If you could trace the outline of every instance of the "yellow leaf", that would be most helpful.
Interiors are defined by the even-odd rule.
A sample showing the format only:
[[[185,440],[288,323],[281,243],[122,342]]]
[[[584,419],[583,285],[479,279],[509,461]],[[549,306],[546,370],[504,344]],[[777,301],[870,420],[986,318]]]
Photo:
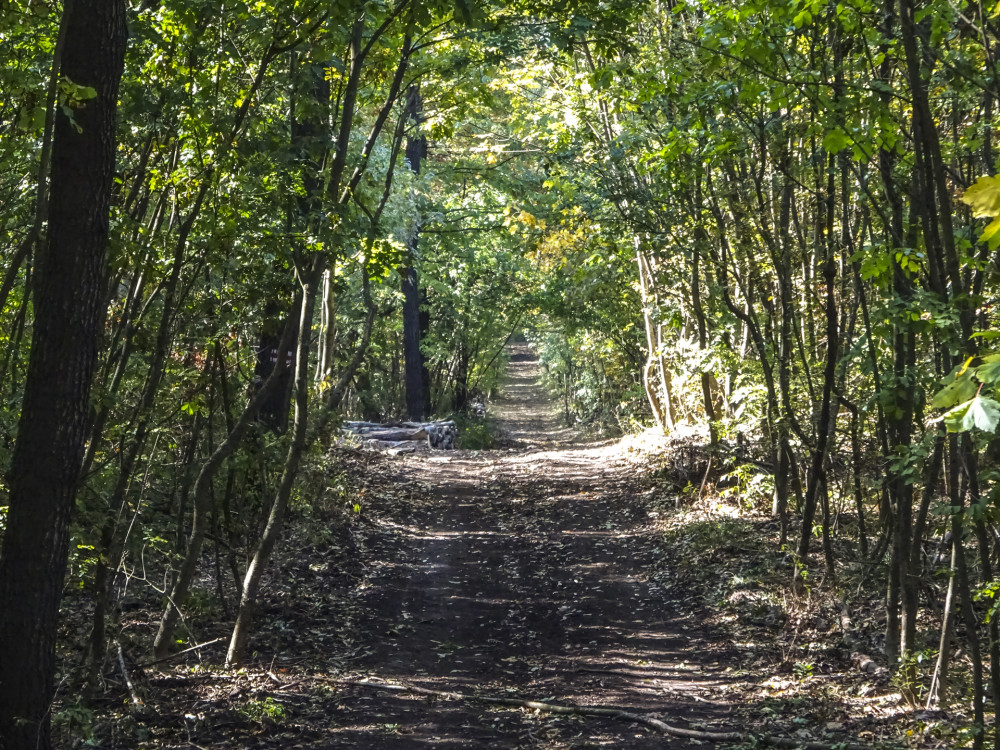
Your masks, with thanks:
[[[992,218],[1000,216],[1000,175],[994,177],[986,176],[980,177],[974,185],[970,186],[962,196],[961,200],[972,208],[973,215],[978,218],[988,217]]]
[[[995,249],[1000,238],[996,236],[998,231],[1000,231],[1000,216],[996,216],[993,220],[984,230],[979,239],[980,242],[988,242],[991,249]]]

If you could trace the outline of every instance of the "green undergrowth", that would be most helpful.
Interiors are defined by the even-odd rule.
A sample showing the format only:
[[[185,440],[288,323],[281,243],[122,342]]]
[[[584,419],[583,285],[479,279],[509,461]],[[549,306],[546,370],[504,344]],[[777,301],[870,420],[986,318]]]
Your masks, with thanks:
[[[456,448],[464,450],[486,450],[498,447],[498,429],[495,420],[489,415],[483,418],[460,414],[454,418],[459,431],[456,441]]]
[[[845,507],[839,515],[833,541],[837,566],[833,578],[824,572],[822,542],[817,528],[802,594],[792,594],[794,559],[789,549],[797,542],[801,521],[795,513],[790,513],[789,544],[781,546],[779,524],[755,490],[768,484],[768,477],[757,480],[745,469],[738,480],[751,494],[731,490],[723,473],[713,474],[702,488],[701,477],[685,486],[662,471],[653,477],[650,504],[660,530],[662,549],[651,575],[682,609],[696,611],[727,648],[728,672],[743,692],[735,702],[755,726],[766,725],[775,733],[808,732],[812,739],[827,741],[842,736],[877,747],[935,748],[969,746],[971,671],[964,653],[952,667],[953,704],[947,713],[922,709],[934,670],[939,625],[936,616],[924,615],[918,625],[920,654],[911,684],[901,685],[892,676],[883,654],[885,622],[884,595],[877,570],[886,560],[863,561],[854,541],[853,517]],[[944,584],[924,593],[934,598],[943,593]],[[925,611],[940,612],[936,603]]]

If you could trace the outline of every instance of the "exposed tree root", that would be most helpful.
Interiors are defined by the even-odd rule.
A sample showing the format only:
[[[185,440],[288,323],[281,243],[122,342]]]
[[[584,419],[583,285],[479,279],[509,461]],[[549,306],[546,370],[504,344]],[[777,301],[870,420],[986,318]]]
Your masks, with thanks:
[[[330,681],[336,684],[366,687],[385,691],[425,695],[470,702],[476,702],[532,709],[547,713],[593,717],[604,717],[641,724],[667,735],[717,743],[733,743],[746,742],[752,738],[758,742],[776,747],[803,750],[867,750],[868,746],[849,743],[831,743],[817,742],[772,735],[753,735],[742,732],[723,732],[696,730],[674,726],[651,716],[621,709],[558,704],[522,699],[469,694],[453,691],[438,690],[406,684],[341,679]]]

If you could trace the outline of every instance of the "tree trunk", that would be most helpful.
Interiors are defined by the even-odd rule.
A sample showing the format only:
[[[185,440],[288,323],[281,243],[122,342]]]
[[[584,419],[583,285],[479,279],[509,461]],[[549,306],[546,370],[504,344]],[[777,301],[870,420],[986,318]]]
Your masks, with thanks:
[[[238,612],[227,656],[227,665],[237,665],[243,660],[251,629],[252,619],[262,576],[279,537],[284,516],[301,459],[306,446],[309,386],[309,358],[313,316],[316,304],[317,288],[322,268],[309,270],[302,282],[303,301],[298,326],[298,341],[296,349],[294,418],[291,441],[281,477],[265,528],[246,573]]]
[[[102,304],[106,281],[106,252],[109,230],[109,209],[116,150],[116,108],[124,61],[126,32],[124,3],[119,0],[77,0],[67,3],[61,24],[66,39],[61,70],[69,81],[96,89],[96,96],[72,112],[75,123],[62,114],[56,118],[52,162],[48,239],[38,260],[33,338],[16,445],[10,476],[10,505],[0,564],[0,692],[0,744],[7,750],[45,750],[51,746],[49,718],[53,691],[56,626],[66,567],[69,519],[79,476],[87,424],[89,391],[105,314]]]
[[[266,319],[261,329],[256,355],[255,378],[258,382],[262,382],[269,377],[278,365],[280,357],[285,357],[278,383],[260,409],[259,421],[268,428],[279,434],[283,434],[287,429],[289,408],[292,387],[291,364],[292,350],[282,349],[279,342],[281,331],[285,330],[292,321],[291,319],[282,319],[278,317],[278,303],[273,300],[268,302],[268,311],[265,315]]]
[[[647,358],[643,373],[644,388],[658,427],[666,434],[674,429],[677,418],[671,394],[670,372],[666,365],[659,326],[656,319],[658,314],[658,299],[655,290],[655,279],[651,263],[642,250],[642,244],[637,234],[633,240],[635,248],[645,333],[647,345]]]
[[[320,309],[321,313],[320,329],[317,346],[317,366],[315,378],[318,383],[332,376],[333,354],[336,341],[336,300],[333,290],[333,269],[329,268],[324,273],[322,283],[322,292]]]
[[[955,584],[957,572],[957,552],[958,548],[953,538],[949,579],[942,617],[942,623],[937,660],[926,704],[927,708],[947,706],[948,700],[949,673],[951,649],[951,641],[953,630],[953,617],[955,593]]]
[[[401,285],[404,298],[402,310],[403,320],[403,348],[405,364],[405,382],[406,408],[409,419],[416,421],[425,420],[428,411],[425,362],[421,350],[421,331],[420,296],[417,271],[414,266],[418,253],[419,228],[415,228],[409,243],[410,265],[400,270],[402,281]],[[426,154],[426,139],[418,135],[408,138],[406,149],[406,158],[412,171],[419,176],[422,160]],[[420,95],[415,86],[408,93],[409,100],[407,104],[410,116],[418,127],[422,117],[422,105]]]
[[[825,463],[828,440],[831,433],[831,409],[838,351],[838,324],[834,289],[835,265],[832,259],[828,259],[824,265],[827,294],[827,349],[823,392],[820,416],[816,431],[817,442],[813,457],[802,520],[802,529],[797,554],[800,565],[806,565],[817,501],[821,489],[825,493]]]
[[[703,353],[708,350],[708,337],[707,322],[701,294],[701,281],[700,260],[701,246],[708,244],[700,224],[696,230],[699,241],[692,252],[691,279],[691,292],[692,310],[695,316],[697,325],[699,350]],[[716,413],[712,390],[712,374],[707,368],[707,364],[703,363],[700,377],[704,411],[709,430],[710,445],[715,446],[718,441],[716,421],[719,417]],[[696,189],[696,205],[701,206],[701,183],[699,179]]]
[[[202,547],[207,533],[211,506],[211,485],[217,472],[224,462],[240,445],[258,412],[271,397],[283,378],[286,368],[283,355],[275,367],[254,395],[242,414],[229,431],[228,435],[201,467],[191,492],[193,509],[192,524],[187,542],[186,553],[170,593],[154,642],[153,650],[156,658],[163,658],[169,651],[175,626],[180,615],[179,606],[187,594],[198,568]],[[294,326],[289,322],[278,345],[278,351],[283,354],[290,346]]]

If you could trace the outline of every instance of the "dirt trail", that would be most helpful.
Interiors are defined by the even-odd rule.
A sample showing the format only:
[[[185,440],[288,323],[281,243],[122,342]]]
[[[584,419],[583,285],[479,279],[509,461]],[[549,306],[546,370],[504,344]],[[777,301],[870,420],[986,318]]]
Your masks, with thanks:
[[[537,381],[538,367],[525,347],[515,349],[505,398],[499,405],[500,422],[513,447],[499,451],[439,453],[397,461],[400,475],[393,479],[409,494],[407,502],[390,508],[365,510],[372,530],[354,627],[364,646],[348,672],[356,678],[402,682],[429,688],[653,712],[669,723],[696,728],[723,728],[730,710],[722,697],[724,651],[674,604],[677,594],[656,587],[645,575],[659,543],[628,466],[615,443],[577,443]],[[366,687],[349,686],[329,706],[327,730],[303,747],[589,748],[606,747],[692,747],[705,744],[660,736],[641,726],[611,720],[552,716],[529,711],[382,692]]]

